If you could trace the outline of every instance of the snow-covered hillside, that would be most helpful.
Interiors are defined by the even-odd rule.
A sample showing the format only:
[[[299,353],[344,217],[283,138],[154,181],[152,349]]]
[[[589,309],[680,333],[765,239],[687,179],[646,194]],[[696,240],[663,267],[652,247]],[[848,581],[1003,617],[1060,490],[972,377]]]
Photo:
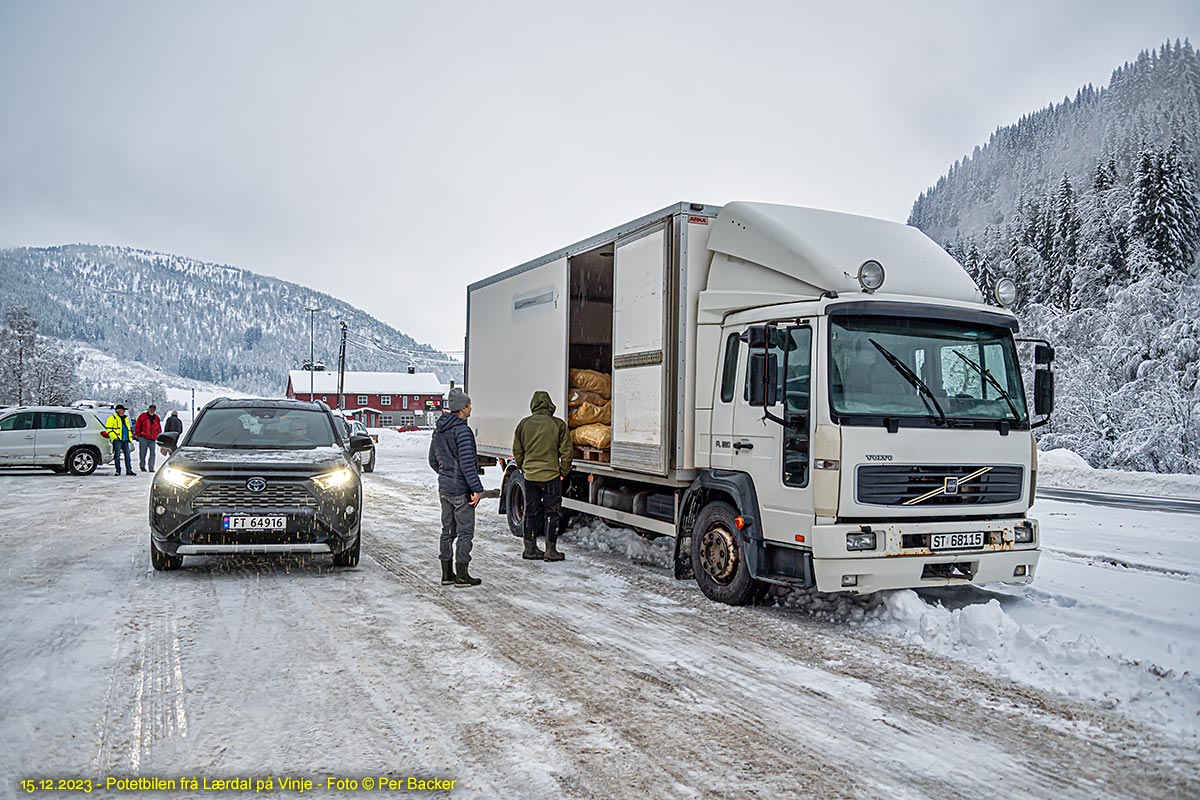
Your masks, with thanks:
[[[299,367],[309,356],[309,307],[319,307],[314,326],[315,359],[331,364],[337,360],[341,320],[346,321],[353,336],[347,359],[351,369],[401,371],[410,365],[462,382],[461,368],[453,360],[341,300],[289,282],[224,265],[209,264],[178,256],[110,246],[68,245],[56,247],[0,250],[0,293],[5,307],[23,305],[30,309],[44,335],[88,343],[117,358],[133,360],[181,377],[234,387],[243,392],[276,394],[284,391],[287,370]]]

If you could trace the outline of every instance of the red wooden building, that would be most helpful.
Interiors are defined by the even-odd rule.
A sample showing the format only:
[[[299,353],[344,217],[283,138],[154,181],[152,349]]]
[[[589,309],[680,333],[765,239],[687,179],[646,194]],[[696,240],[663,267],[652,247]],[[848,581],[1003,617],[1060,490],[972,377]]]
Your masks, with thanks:
[[[434,373],[401,372],[349,372],[345,373],[341,408],[362,421],[369,427],[388,427],[409,425],[432,426],[440,414],[449,386],[443,385]],[[338,408],[338,373],[334,371],[321,371],[293,370],[289,372],[286,397],[303,400],[321,400],[334,409]],[[313,392],[309,394],[310,376],[313,384]]]

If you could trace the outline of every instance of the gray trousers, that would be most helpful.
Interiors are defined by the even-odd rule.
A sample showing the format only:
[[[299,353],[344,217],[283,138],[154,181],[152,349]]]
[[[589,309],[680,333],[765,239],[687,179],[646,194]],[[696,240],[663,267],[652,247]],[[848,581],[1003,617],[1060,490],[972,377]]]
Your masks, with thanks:
[[[141,469],[145,470],[147,467],[147,452],[149,456],[149,470],[153,471],[155,467],[156,453],[156,446],[154,440],[147,437],[138,437],[139,451],[139,464]]]
[[[440,561],[453,561],[464,564],[470,563],[475,523],[475,508],[470,503],[470,495],[449,495],[440,492],[442,530],[440,540]]]

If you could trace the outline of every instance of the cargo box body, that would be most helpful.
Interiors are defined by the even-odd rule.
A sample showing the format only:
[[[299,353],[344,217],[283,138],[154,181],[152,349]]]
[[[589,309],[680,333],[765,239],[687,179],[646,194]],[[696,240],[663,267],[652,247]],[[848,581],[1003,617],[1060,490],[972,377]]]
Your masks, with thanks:
[[[585,368],[607,373],[612,377],[612,440],[608,463],[585,461],[577,465],[590,471],[634,474],[666,483],[684,485],[694,478],[696,317],[699,292],[704,288],[711,256],[706,247],[710,224],[720,208],[682,202],[469,286],[467,303],[466,388],[475,401],[471,420],[481,455],[511,458],[513,432],[519,420],[528,414],[531,395],[540,389],[549,392],[561,416],[566,418],[570,368]]]

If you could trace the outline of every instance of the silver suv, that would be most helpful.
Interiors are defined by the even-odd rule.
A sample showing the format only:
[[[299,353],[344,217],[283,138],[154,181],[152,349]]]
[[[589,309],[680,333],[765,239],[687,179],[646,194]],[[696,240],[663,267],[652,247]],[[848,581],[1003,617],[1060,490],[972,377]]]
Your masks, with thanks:
[[[45,467],[59,473],[68,471],[76,475],[89,475],[101,464],[107,462],[111,456],[111,445],[102,433],[104,426],[94,413],[88,410],[56,406],[24,406],[0,409],[0,466]]]

